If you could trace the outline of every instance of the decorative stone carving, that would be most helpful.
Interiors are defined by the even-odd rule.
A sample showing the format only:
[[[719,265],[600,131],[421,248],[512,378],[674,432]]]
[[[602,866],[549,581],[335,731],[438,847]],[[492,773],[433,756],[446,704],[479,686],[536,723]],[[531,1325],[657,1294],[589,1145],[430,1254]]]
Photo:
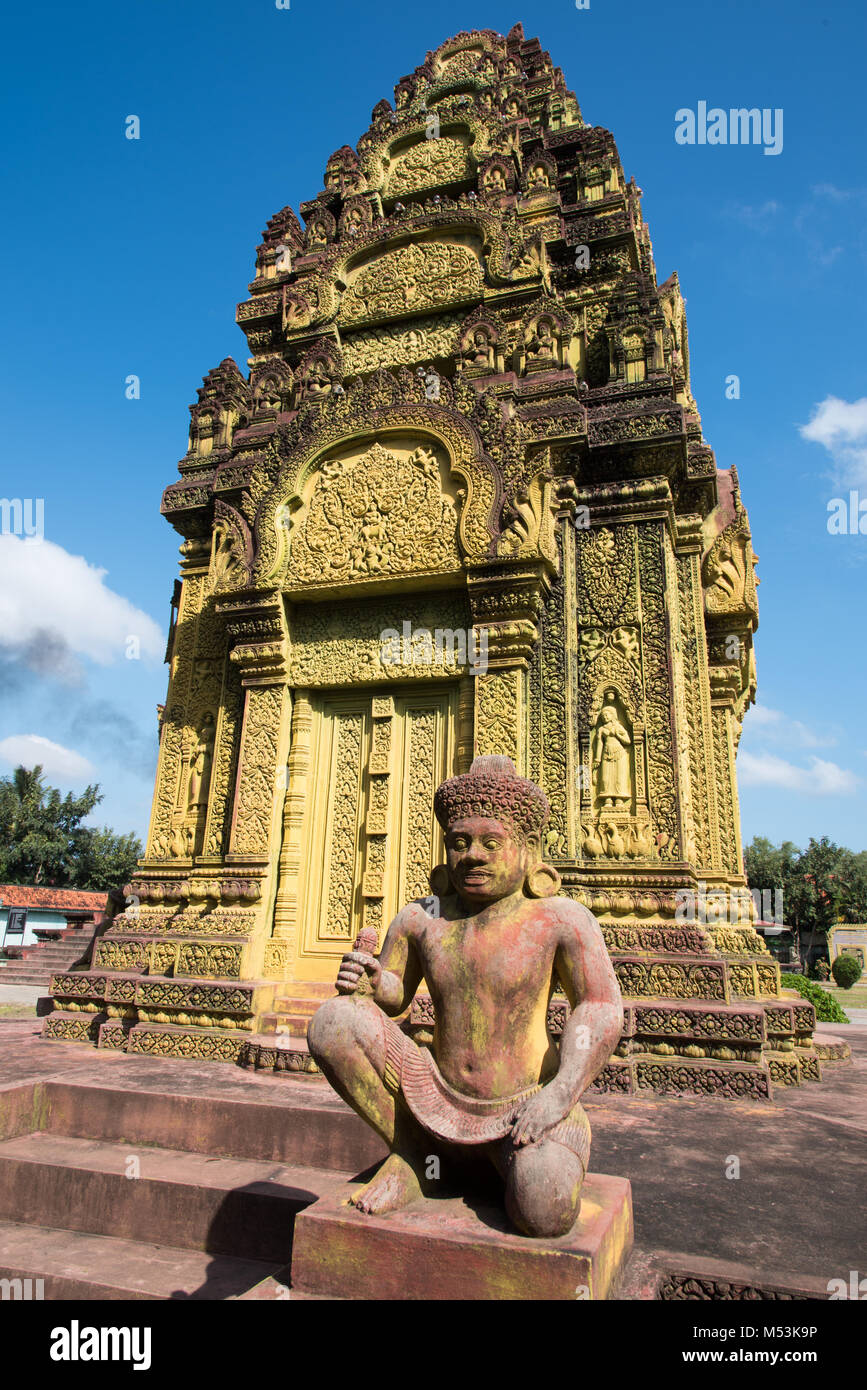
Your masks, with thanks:
[[[334,239],[336,232],[336,223],[332,214],[323,208],[319,208],[311,217],[308,223],[305,235],[305,245],[307,250],[312,252],[325,250]]]
[[[293,382],[293,374],[283,359],[276,358],[257,364],[251,371],[251,385],[253,393],[253,408],[254,418],[277,413],[288,406]]]
[[[343,363],[347,375],[371,371],[385,366],[420,363],[436,357],[445,357],[451,353],[456,328],[460,321],[460,315],[441,315],[425,319],[413,320],[409,323],[360,331],[347,335],[343,342]]]
[[[450,304],[473,299],[481,294],[482,276],[478,258],[469,247],[455,243],[436,241],[422,241],[386,252],[355,275],[343,296],[339,315],[341,323],[349,324],[416,313]]]
[[[205,715],[199,731],[197,740],[190,757],[190,769],[187,790],[187,807],[191,813],[198,815],[206,811],[214,746],[215,730],[214,716],[210,712]]]
[[[708,614],[748,615],[756,619],[758,614],[754,566],[758,558],[753,552],[749,523],[745,509],[739,505],[736,520],[722,531],[711,546],[702,566],[706,610]]]
[[[469,172],[469,155],[464,141],[452,135],[443,135],[433,138],[425,139],[396,155],[387,177],[387,191],[389,196],[402,196],[432,187],[437,187],[465,179]]]
[[[360,455],[328,459],[322,464],[301,512],[292,521],[289,564],[291,583],[297,585],[411,573],[415,571],[450,572],[461,567],[456,538],[457,522],[455,499],[444,487],[443,468],[434,451],[421,444],[408,454],[390,451],[378,442]]]

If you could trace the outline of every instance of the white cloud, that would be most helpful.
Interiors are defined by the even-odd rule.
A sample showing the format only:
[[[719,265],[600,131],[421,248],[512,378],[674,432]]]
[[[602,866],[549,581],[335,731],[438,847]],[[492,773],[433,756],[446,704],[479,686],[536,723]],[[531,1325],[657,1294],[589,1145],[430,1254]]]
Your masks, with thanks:
[[[831,199],[838,202],[845,202],[855,199],[863,199],[865,192],[864,188],[841,189],[830,183],[823,183],[812,188],[811,193],[816,197],[822,199]]]
[[[767,231],[776,215],[780,210],[780,204],[773,200],[768,200],[761,204],[729,203],[724,210],[728,215],[758,231]]]
[[[814,407],[812,416],[807,424],[798,428],[803,439],[821,444],[830,455],[834,465],[833,476],[836,485],[842,487],[867,486],[867,396],[851,403],[830,395]]]
[[[739,781],[746,786],[776,787],[813,796],[853,795],[860,781],[854,774],[832,762],[812,756],[808,768],[799,767],[771,753],[763,752],[755,754],[743,749],[738,755],[737,764]]]
[[[7,737],[0,742],[0,758],[14,767],[21,765],[30,768],[41,764],[47,776],[56,776],[71,782],[88,778],[95,770],[88,760],[72,750],[36,734],[21,734]]]
[[[819,735],[800,721],[792,719],[780,711],[770,708],[759,703],[750,710],[747,717],[746,731],[751,734],[757,733],[762,739],[807,748],[829,747],[837,743],[839,737],[833,732],[829,731]]]
[[[86,657],[103,666],[123,659],[128,637],[138,637],[142,657],[158,659],[163,655],[164,636],[152,618],[105,585],[106,570],[92,566],[81,556],[74,556],[53,542],[0,533],[0,645],[17,650],[27,665],[44,675],[53,675],[72,684],[79,678],[76,657]]]

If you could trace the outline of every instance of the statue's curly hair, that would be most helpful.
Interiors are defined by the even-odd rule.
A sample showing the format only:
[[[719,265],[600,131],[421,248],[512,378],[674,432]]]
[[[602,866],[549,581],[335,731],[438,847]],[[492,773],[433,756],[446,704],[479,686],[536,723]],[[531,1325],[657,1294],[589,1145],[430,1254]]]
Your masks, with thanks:
[[[549,802],[544,792],[532,781],[519,776],[511,759],[500,755],[476,757],[469,772],[449,779],[442,783],[435,793],[434,812],[443,830],[456,820],[474,816],[489,817],[508,822],[522,838],[532,835],[541,835],[550,814]]]

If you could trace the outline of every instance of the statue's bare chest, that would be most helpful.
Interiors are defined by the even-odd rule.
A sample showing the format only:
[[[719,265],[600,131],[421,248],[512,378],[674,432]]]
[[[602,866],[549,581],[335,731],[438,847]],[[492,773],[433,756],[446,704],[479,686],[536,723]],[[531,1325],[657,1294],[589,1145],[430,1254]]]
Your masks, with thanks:
[[[475,1000],[491,1002],[514,1003],[517,998],[525,999],[532,1009],[540,996],[547,997],[551,982],[557,937],[550,923],[530,919],[478,927],[472,920],[452,922],[437,919],[431,922],[419,944],[425,978],[434,999],[456,1003]]]

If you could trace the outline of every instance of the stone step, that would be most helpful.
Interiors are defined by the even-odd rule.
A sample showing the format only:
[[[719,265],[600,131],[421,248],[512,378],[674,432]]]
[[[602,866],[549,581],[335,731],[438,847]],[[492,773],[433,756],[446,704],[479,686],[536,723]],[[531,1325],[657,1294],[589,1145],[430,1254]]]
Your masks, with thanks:
[[[20,961],[25,960],[45,962],[54,961],[66,961],[75,960],[78,955],[82,953],[82,943],[73,943],[68,946],[36,946],[24,948],[20,957],[15,958]]]
[[[27,971],[8,973],[4,972],[0,977],[0,981],[4,985],[33,985],[48,988],[49,978],[47,972]]]
[[[193,1063],[170,1063],[172,1078],[167,1077],[165,1064],[158,1064],[159,1075],[135,1074],[148,1064],[120,1056],[113,1058],[115,1077],[99,1085],[73,1079],[42,1082],[38,1101],[41,1130],[58,1137],[99,1140],[133,1147],[143,1145],[204,1155],[292,1165],[338,1172],[357,1172],[377,1162],[387,1154],[384,1145],[371,1129],[339,1100],[322,1077],[296,1081],[285,1076],[249,1077],[242,1071],[218,1089],[204,1085]]]
[[[175,1150],[81,1139],[39,1132],[0,1142],[0,1220],[161,1244],[277,1264],[287,1264],[291,1254],[295,1214],[352,1176],[303,1166],[206,1156]]]
[[[320,998],[308,998],[295,996],[289,997],[283,996],[276,999],[274,1005],[274,1012],[280,1015],[300,1015],[305,1017],[309,1020],[317,1011],[325,1001]]]
[[[298,1039],[306,1039],[307,1029],[312,1015],[300,1014],[278,1014],[275,1018],[274,1030],[276,1034],[288,1033],[292,1037]]]
[[[30,943],[26,946],[21,948],[22,958],[45,960],[74,960],[83,953],[90,939],[80,936],[74,939],[38,943]]]
[[[215,1254],[90,1233],[0,1222],[0,1278],[32,1280],[31,1291],[39,1290],[38,1280],[44,1281],[41,1290],[46,1300],[158,1300],[171,1299],[222,1300],[247,1297],[251,1291],[269,1289],[271,1298],[279,1296],[280,1285],[273,1277],[281,1272],[272,1263]]]
[[[332,997],[335,993],[335,987],[333,981],[328,982],[310,981],[282,983],[278,988],[281,992],[281,997],[294,998],[317,999],[321,1002]],[[335,963],[335,978],[337,973],[337,967]]]

